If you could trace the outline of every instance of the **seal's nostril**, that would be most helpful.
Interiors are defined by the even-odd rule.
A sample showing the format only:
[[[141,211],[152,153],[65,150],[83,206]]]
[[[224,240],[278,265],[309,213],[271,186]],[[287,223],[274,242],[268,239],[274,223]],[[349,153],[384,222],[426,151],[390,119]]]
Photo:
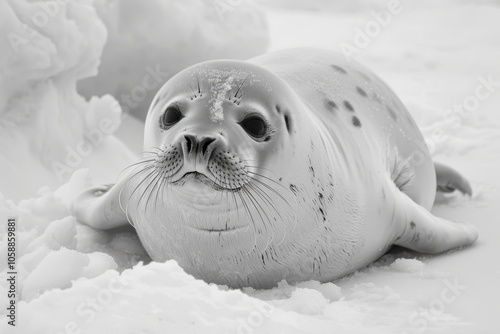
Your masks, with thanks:
[[[202,142],[202,153],[204,156],[207,152],[208,148],[211,143],[215,141],[215,138],[205,138]]]
[[[187,147],[187,151],[188,153],[191,152],[191,151],[193,144],[191,136],[187,135],[183,136],[185,137]]]

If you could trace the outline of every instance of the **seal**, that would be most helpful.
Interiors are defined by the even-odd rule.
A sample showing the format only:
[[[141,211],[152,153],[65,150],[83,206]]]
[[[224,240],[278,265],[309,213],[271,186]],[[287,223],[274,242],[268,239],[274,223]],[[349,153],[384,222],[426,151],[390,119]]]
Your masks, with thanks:
[[[429,212],[438,190],[448,192],[457,190],[471,195],[471,188],[466,179],[449,167],[433,163],[418,127],[402,103],[389,87],[368,69],[333,52],[309,49],[298,49],[273,52],[247,61],[221,60],[205,62],[185,69],[166,82],[156,95],[149,109],[145,124],[144,153],[136,164],[127,169],[114,186],[97,186],[84,191],[74,202],[74,214],[79,221],[99,229],[110,229],[129,223],[133,224],[143,245],[154,261],[175,260],[189,273],[205,281],[235,287],[270,288],[284,279],[291,283],[307,280],[331,281],[366,266],[380,257],[394,244],[419,252],[434,254],[473,243],[478,237],[477,229],[472,225],[439,218]]]

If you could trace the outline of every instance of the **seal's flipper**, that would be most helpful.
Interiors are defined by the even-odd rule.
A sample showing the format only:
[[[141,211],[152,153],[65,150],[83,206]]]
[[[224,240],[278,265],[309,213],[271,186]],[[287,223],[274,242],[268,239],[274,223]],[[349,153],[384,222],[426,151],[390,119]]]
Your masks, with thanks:
[[[424,208],[414,202],[405,194],[400,192],[396,203],[395,216],[396,222],[400,227],[396,238],[394,244],[414,250],[419,252],[433,254],[439,253],[461,246],[472,244],[478,239],[478,231],[472,224],[455,222],[440,218],[435,216]]]
[[[448,193],[457,190],[461,191],[463,193],[472,196],[472,188],[470,184],[466,178],[453,169],[445,165],[439,163],[435,163],[434,166],[435,166],[437,182],[437,191]]]
[[[105,230],[127,225],[129,224],[126,216],[119,204],[119,194],[116,185],[107,185],[95,186],[88,189],[78,195],[73,204],[73,214],[78,221],[97,229]]]

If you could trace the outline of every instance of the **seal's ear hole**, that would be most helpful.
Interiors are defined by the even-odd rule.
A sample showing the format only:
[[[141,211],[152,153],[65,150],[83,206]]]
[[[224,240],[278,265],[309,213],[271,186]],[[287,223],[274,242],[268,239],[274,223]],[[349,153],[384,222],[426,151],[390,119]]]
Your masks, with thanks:
[[[291,122],[290,118],[288,114],[285,114],[284,117],[285,124],[288,132],[290,133],[291,131]]]

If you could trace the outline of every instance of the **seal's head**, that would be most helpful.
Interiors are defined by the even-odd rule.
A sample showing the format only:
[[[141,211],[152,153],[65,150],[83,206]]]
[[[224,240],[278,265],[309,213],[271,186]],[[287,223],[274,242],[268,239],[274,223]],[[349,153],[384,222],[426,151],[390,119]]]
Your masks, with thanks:
[[[131,185],[141,190],[131,194],[141,214],[131,215],[141,240],[154,260],[161,261],[176,259],[185,270],[205,280],[235,286],[248,285],[249,274],[262,265],[262,254],[272,246],[289,242],[296,220],[291,212],[295,200],[286,182],[295,146],[290,138],[295,131],[295,121],[289,105],[295,98],[291,89],[277,76],[255,65],[237,61],[213,61],[196,65],[181,72],[168,81],[158,92],[151,105],[145,124],[144,150],[149,153]],[[266,285],[262,282],[252,282],[253,286]]]
[[[183,187],[201,183],[213,191],[239,191],[250,183],[253,173],[259,173],[258,169],[274,165],[273,160],[284,164],[286,159],[287,136],[290,129],[291,117],[289,113],[281,113],[279,101],[273,97],[284,94],[276,91],[277,88],[286,89],[277,77],[256,66],[244,62],[230,61],[215,61],[196,65],[180,73],[167,82],[158,93],[151,106],[146,122],[144,149],[158,148],[157,166],[170,185]],[[197,191],[201,185],[195,185]]]

